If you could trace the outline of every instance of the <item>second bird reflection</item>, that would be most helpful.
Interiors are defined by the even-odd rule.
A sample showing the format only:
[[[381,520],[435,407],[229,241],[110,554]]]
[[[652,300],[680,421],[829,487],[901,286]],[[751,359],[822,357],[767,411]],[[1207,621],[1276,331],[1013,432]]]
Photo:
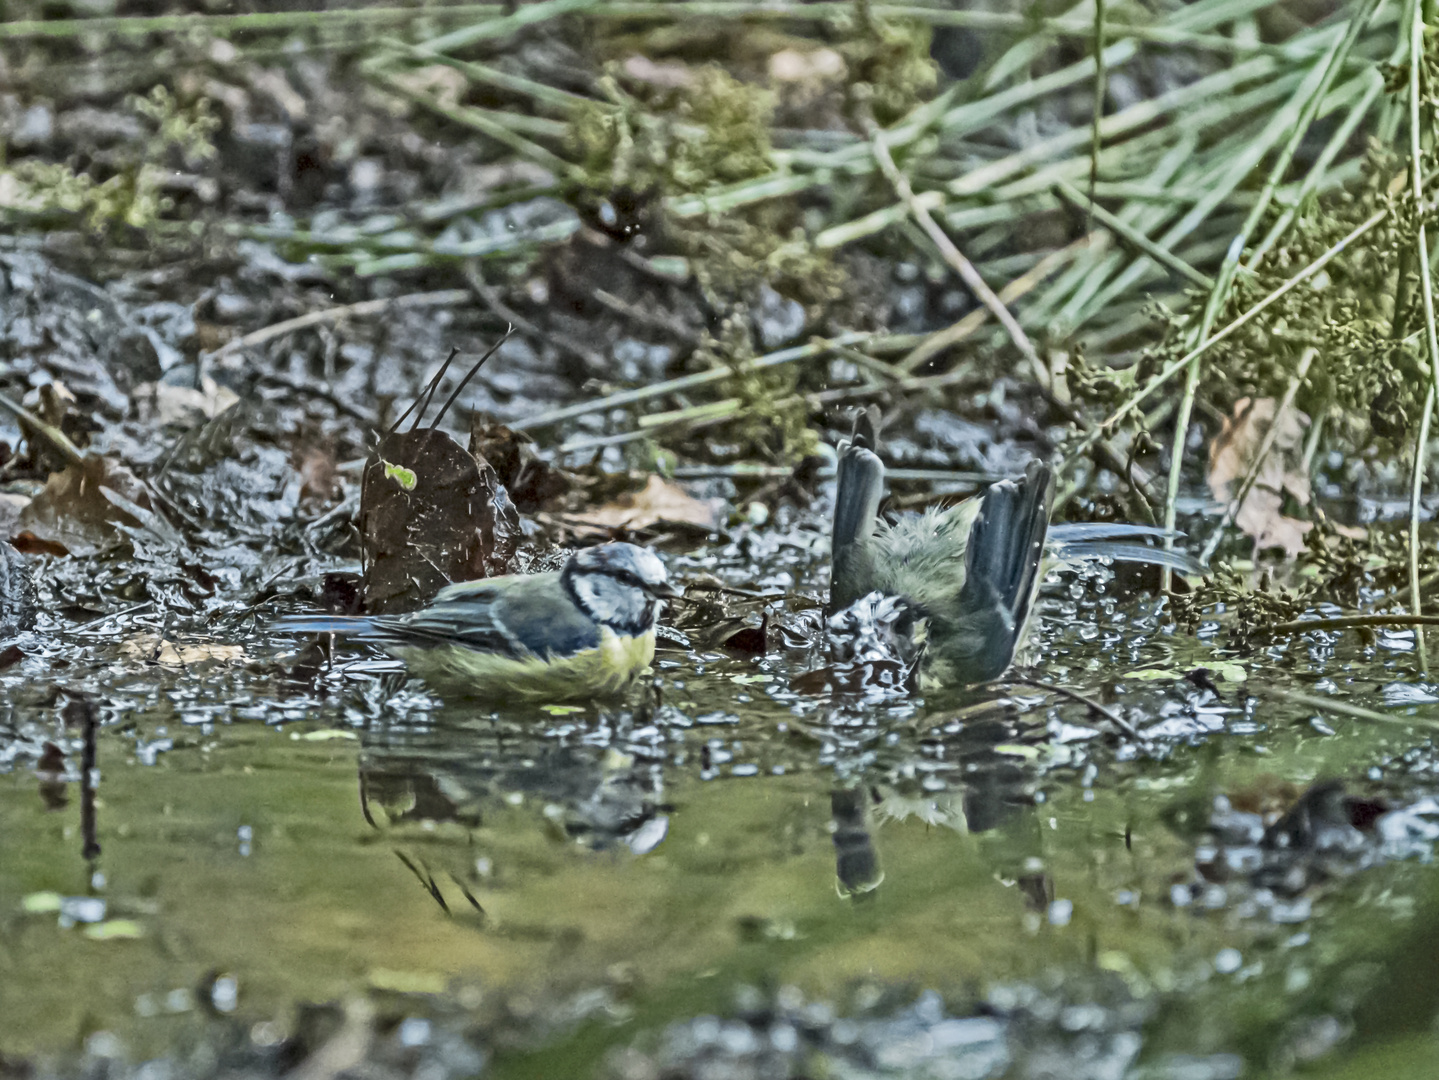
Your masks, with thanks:
[[[834,789],[831,793],[831,828],[836,857],[836,887],[840,895],[858,900],[868,898],[884,880],[884,873],[872,841],[868,824],[868,793],[865,787]]]

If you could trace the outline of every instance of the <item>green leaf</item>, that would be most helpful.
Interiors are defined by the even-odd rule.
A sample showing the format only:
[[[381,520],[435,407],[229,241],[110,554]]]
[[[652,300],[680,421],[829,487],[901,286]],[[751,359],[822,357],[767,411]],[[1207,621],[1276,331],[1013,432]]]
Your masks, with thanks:
[[[86,926],[83,932],[86,937],[92,940],[129,940],[141,938],[145,935],[144,927],[135,920],[125,919],[114,919]]]
[[[413,470],[382,460],[386,477],[395,480],[404,491],[413,491],[417,485],[417,477]]]

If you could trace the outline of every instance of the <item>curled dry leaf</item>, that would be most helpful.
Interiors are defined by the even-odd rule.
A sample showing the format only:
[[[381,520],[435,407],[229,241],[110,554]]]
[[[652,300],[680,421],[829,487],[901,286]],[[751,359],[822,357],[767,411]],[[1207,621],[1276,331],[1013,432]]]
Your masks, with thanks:
[[[53,551],[60,548],[72,555],[87,556],[99,553],[120,540],[119,526],[141,527],[154,518],[150,497],[143,483],[124,466],[101,456],[89,455],[80,463],[51,474],[43,490],[21,510],[16,526],[27,549]]]
[[[469,447],[470,452],[493,468],[518,509],[527,513],[541,509],[570,490],[573,481],[567,474],[543,461],[535,452],[530,437],[480,415],[472,418]]]
[[[412,610],[427,601],[444,585],[501,572],[518,547],[519,515],[491,466],[480,462],[442,430],[427,428],[387,435],[367,464],[362,485],[359,527],[365,552],[365,605],[372,614]]]
[[[1208,483],[1213,496],[1228,505],[1243,484],[1273,427],[1273,441],[1260,467],[1256,479],[1234,516],[1235,525],[1255,540],[1257,550],[1280,547],[1292,559],[1305,549],[1305,537],[1313,524],[1282,514],[1283,497],[1286,492],[1300,505],[1308,505],[1311,497],[1310,479],[1303,463],[1302,442],[1310,421],[1306,414],[1290,406],[1276,418],[1278,403],[1274,398],[1242,399],[1235,404],[1233,416],[1227,418],[1210,447]]]
[[[206,377],[198,389],[161,383],[154,384],[153,395],[156,418],[163,424],[192,427],[212,419],[239,403],[240,399],[234,391]]]
[[[8,637],[33,627],[37,612],[34,583],[25,557],[0,537],[0,638]]]
[[[244,661],[245,655],[243,646],[206,642],[179,643],[167,640],[155,635],[142,635],[122,642],[121,653],[128,657],[166,666],[189,666],[211,662],[221,662],[230,663]]]
[[[585,513],[569,516],[571,521],[614,531],[639,531],[658,524],[668,524],[688,526],[709,532],[718,529],[723,511],[723,500],[700,500],[691,496],[677,485],[667,482],[657,475],[651,475],[642,491],[621,495],[612,502]]]

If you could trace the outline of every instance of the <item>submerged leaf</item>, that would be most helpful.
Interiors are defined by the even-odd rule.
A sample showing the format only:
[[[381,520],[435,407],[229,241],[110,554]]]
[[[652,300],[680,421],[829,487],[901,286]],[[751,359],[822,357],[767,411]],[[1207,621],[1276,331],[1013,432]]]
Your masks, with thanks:
[[[482,463],[440,429],[429,428],[389,434],[381,443],[365,468],[359,525],[366,557],[365,594],[367,608],[372,614],[408,610],[420,606],[446,584],[479,578],[505,567],[518,543],[519,515],[491,466]]]
[[[43,490],[21,511],[17,525],[42,545],[59,545],[71,555],[84,556],[97,554],[120,541],[119,525],[144,526],[147,522],[138,518],[133,510],[151,511],[150,497],[143,484],[129,469],[107,458],[90,454],[80,463],[51,474]]]
[[[1305,548],[1305,537],[1313,524],[1285,515],[1282,511],[1284,495],[1289,493],[1299,505],[1309,505],[1311,494],[1309,477],[1303,461],[1302,439],[1310,422],[1308,416],[1291,406],[1276,417],[1278,403],[1274,398],[1242,399],[1235,404],[1233,417],[1225,418],[1223,428],[1211,444],[1208,483],[1214,497],[1228,504],[1237,494],[1273,430],[1272,440],[1254,481],[1233,519],[1236,525],[1255,540],[1257,549],[1282,548],[1290,559],[1298,556]]]
[[[573,516],[571,520],[610,530],[638,531],[661,523],[693,526],[710,532],[719,528],[723,500],[700,500],[691,496],[680,487],[652,474],[641,491],[622,495],[610,503],[591,511]]]

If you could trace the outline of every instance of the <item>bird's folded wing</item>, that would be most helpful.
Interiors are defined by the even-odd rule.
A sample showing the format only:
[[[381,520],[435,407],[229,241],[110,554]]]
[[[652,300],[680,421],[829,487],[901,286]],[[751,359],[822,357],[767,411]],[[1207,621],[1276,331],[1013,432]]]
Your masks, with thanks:
[[[570,656],[600,646],[600,626],[576,605],[556,574],[549,573],[466,583],[444,589],[430,606],[394,622],[393,628],[410,643],[451,644],[513,658]]]

